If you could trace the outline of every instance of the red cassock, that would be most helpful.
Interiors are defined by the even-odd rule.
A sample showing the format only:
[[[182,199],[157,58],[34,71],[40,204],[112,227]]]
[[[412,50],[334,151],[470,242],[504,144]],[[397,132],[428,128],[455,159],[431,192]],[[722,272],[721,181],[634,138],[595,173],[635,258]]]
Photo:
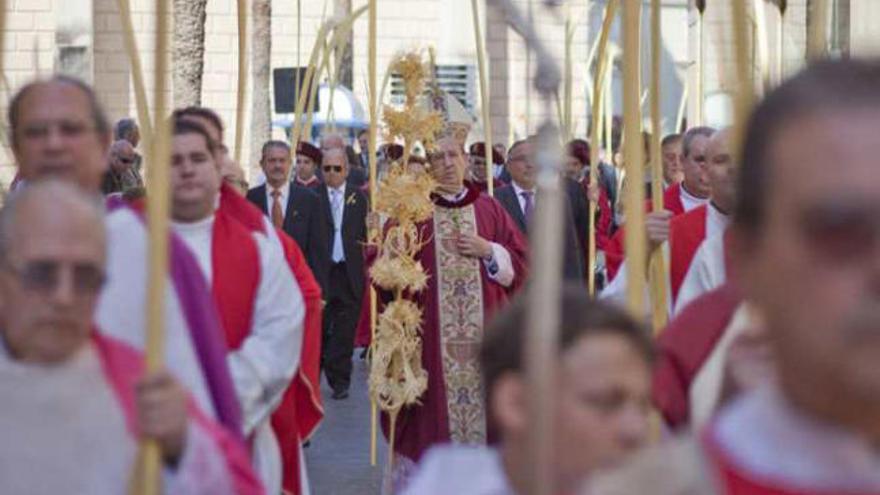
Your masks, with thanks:
[[[653,373],[653,401],[672,430],[686,426],[690,419],[690,389],[693,382],[728,326],[741,299],[731,284],[728,283],[715,290],[707,293],[692,302],[664,328],[657,341],[657,350],[658,356]]]
[[[606,191],[604,187],[599,187],[599,198],[597,206],[599,214],[595,224],[595,232],[596,246],[597,250],[605,251],[610,241],[611,231],[613,216],[611,205]],[[585,194],[588,194],[589,180],[589,176],[587,176],[580,182]],[[584,249],[585,254],[588,251]]]
[[[323,418],[323,409],[319,388],[322,321],[322,301],[321,290],[296,243],[280,229],[276,229],[288,264],[301,290],[306,306],[301,359],[299,368],[272,418],[272,426],[280,446],[283,464],[283,489],[294,494],[300,493],[300,444],[311,436]],[[249,329],[252,309],[239,306],[234,300],[254,300],[241,297],[242,291],[255,290],[259,278],[246,267],[252,267],[256,271],[259,264],[258,254],[252,242],[229,242],[245,234],[249,239],[252,232],[265,232],[267,227],[262,212],[224,183],[221,189],[221,201],[215,221],[215,237],[220,233],[226,236],[225,240],[215,238],[211,250],[222,250],[222,255],[215,251],[211,259],[218,260],[223,259],[224,263],[215,263],[213,270],[215,274],[214,291],[220,307],[221,318],[227,331],[227,337],[240,343],[238,334]]]
[[[431,240],[417,253],[417,259],[429,274],[427,288],[411,297],[423,310],[422,347],[422,365],[428,374],[428,389],[420,398],[421,404],[404,408],[397,418],[394,451],[416,462],[431,445],[459,440],[458,433],[466,430],[469,434],[480,427],[474,424],[479,421],[451,408],[448,393],[455,393],[458,403],[469,403],[474,406],[469,412],[484,411],[476,359],[482,332],[493,314],[502,307],[523,284],[527,275],[527,242],[502,206],[495,200],[469,186],[463,199],[454,203],[435,196],[436,211],[433,219],[418,225],[424,239]],[[476,235],[505,247],[510,256],[516,278],[508,288],[490,279],[484,262],[454,254],[451,228],[464,230],[475,227]],[[446,379],[450,367],[460,363],[473,368],[462,372],[459,376],[469,376],[474,380],[467,380],[455,391],[448,390]],[[364,305],[357,341],[360,346],[370,345],[369,307]],[[464,345],[461,338],[469,332],[478,332],[469,336],[470,342]],[[391,297],[379,291],[380,302]],[[383,430],[388,437],[388,422],[383,420]],[[449,363],[450,354],[454,355],[456,364]],[[462,263],[474,269],[461,269]],[[461,227],[450,225],[454,222],[460,222]],[[460,276],[464,279],[447,282]]]
[[[608,240],[605,249],[607,278],[609,282],[615,277],[625,257],[624,252],[624,228],[622,227]],[[663,200],[664,209],[671,212],[674,218],[685,213],[684,205],[681,199],[681,184],[677,183],[670,186],[664,191]],[[646,212],[653,212],[653,204],[649,199],[646,203]]]

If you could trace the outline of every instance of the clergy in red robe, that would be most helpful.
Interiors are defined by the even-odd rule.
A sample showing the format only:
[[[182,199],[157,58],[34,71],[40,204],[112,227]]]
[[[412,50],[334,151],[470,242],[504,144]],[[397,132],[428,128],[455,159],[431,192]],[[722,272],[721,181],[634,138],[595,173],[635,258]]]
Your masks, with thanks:
[[[596,249],[604,252],[612,234],[613,216],[612,207],[605,188],[597,185],[591,188],[589,171],[590,161],[590,147],[588,142],[579,138],[568,143],[567,147],[566,176],[581,185],[582,193],[589,201],[596,203],[596,218],[594,222]],[[579,236],[582,240],[584,256],[584,265],[587,266],[587,232]]]
[[[320,364],[322,329],[322,291],[308,266],[304,255],[296,242],[280,229],[275,229],[264,214],[227,183],[221,186],[220,210],[242,223],[249,231],[263,234],[272,239],[273,234],[282,247],[287,262],[301,290],[306,309],[303,332],[303,341],[299,367],[281,402],[272,417],[272,426],[278,441],[282,456],[283,488],[288,493],[296,495],[306,492],[307,480],[301,444],[310,438],[322,420],[324,414],[320,391]]]
[[[137,458],[141,438],[155,439],[161,449],[163,470],[160,486],[164,493],[209,494],[263,494],[242,444],[200,410],[193,399],[167,370],[145,374],[143,356],[128,345],[93,330],[93,317],[105,275],[107,250],[102,208],[94,198],[63,182],[46,181],[30,185],[8,200],[0,214],[0,257],[5,268],[0,273],[0,393],[4,404],[0,411],[0,492],[12,494],[75,493],[126,493]]]
[[[880,181],[876,180],[876,158],[880,153],[880,95],[880,65],[877,61],[837,60],[816,63],[774,89],[755,109],[746,128],[733,230],[734,279],[744,296],[762,315],[774,359],[775,379],[731,402],[697,437],[685,441],[686,447],[662,447],[618,478],[641,482],[594,493],[702,493],[792,495],[830,494],[873,495],[880,493],[880,456],[876,447],[880,441],[880,352],[878,298],[878,258]]]
[[[688,130],[682,137],[682,169],[684,177],[682,181],[671,185],[665,189],[663,200],[664,210],[669,213],[657,213],[649,214],[646,222],[649,228],[649,237],[659,244],[667,240],[669,233],[669,227],[671,219],[707,204],[711,190],[705,170],[709,140],[716,131],[711,127],[696,127]],[[607,275],[608,281],[613,281],[624,259],[623,243],[624,229],[620,228],[610,240],[605,251]],[[652,202],[646,201],[646,210],[652,212]],[[657,225],[652,230],[652,223]]]
[[[241,168],[232,162],[224,146],[219,145],[216,159],[220,161],[223,180],[220,190],[220,202],[218,211],[235,219],[249,231],[267,237],[271,243],[279,244],[302,294],[306,310],[303,328],[303,340],[299,367],[280,404],[272,416],[272,427],[277,438],[281,453],[284,491],[296,495],[306,492],[308,483],[301,445],[312,435],[323,418],[323,406],[321,400],[319,382],[322,326],[322,296],[320,287],[309,267],[301,250],[294,240],[281,229],[275,228],[268,217],[242,196],[248,189],[235,188],[234,179],[231,185],[227,171],[231,168]],[[222,122],[216,112],[204,107],[191,107],[174,112],[177,117],[189,119],[201,124],[215,142],[222,142]]]
[[[418,253],[416,258],[428,274],[428,287],[413,296],[423,311],[422,346],[422,365],[428,374],[428,390],[420,397],[420,404],[405,407],[398,416],[393,448],[399,459],[398,468],[404,471],[412,466],[430,446],[441,443],[485,444],[487,440],[486,414],[478,355],[486,323],[522,285],[526,277],[527,243],[508,214],[497,201],[465,185],[464,179],[468,166],[462,142],[446,137],[438,141],[438,149],[430,155],[430,171],[438,182],[433,218],[418,226],[427,243]]]
[[[243,414],[244,432],[252,441],[254,462],[265,485],[273,493],[281,492],[282,468],[278,443],[270,424],[270,417],[281,402],[298,365],[302,341],[302,326],[305,309],[298,285],[287,266],[281,247],[263,234],[251,231],[223,209],[216,209],[221,181],[219,167],[215,157],[215,144],[204,127],[187,119],[179,119],[174,122],[172,145],[172,227],[193,252],[210,286],[219,312],[229,351],[228,362]]]

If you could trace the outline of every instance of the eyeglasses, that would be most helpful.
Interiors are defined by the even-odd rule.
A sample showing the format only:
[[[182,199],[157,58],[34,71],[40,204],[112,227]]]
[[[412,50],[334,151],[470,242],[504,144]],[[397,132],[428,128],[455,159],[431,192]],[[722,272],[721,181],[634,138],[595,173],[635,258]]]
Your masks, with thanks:
[[[97,293],[103,286],[106,280],[103,269],[94,264],[86,263],[77,263],[70,265],[50,260],[37,260],[28,262],[20,266],[15,265],[7,260],[3,260],[3,264],[7,270],[16,275],[22,287],[27,290],[47,294],[55,290],[59,286],[63,269],[72,269],[72,281],[74,289],[79,293],[90,295]]]
[[[24,125],[21,132],[26,139],[45,139],[49,135],[51,128],[56,128],[61,135],[66,138],[76,138],[96,128],[88,122],[63,120],[54,122],[37,122]]]
[[[322,169],[325,173],[333,172],[338,173],[342,173],[343,169],[343,166],[338,166],[326,165],[328,166],[323,166]]]

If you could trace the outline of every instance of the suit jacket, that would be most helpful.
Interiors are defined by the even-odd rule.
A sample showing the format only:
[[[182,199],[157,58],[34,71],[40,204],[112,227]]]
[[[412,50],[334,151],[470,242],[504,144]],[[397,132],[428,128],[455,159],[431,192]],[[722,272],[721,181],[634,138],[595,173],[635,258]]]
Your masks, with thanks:
[[[369,207],[367,195],[360,189],[347,183],[345,193],[343,216],[341,231],[343,249],[345,257],[346,269],[351,288],[359,301],[364,290],[365,279],[364,266],[364,248],[367,238],[366,218]],[[333,220],[331,205],[327,185],[322,185],[318,191],[322,213],[322,219],[329,234],[325,248],[331,263],[335,228]]]
[[[329,267],[329,252],[325,247],[328,241],[328,234],[322,214],[318,195],[309,189],[291,182],[282,230],[292,237],[300,247],[313,274],[320,285],[326,292]],[[248,191],[247,199],[261,209],[265,215],[269,215],[269,202],[266,183]]]
[[[572,213],[572,206],[569,200],[564,203],[566,208],[564,259],[564,279],[572,281],[584,282],[584,263],[581,256],[583,252],[580,248],[580,243],[575,231],[575,223]],[[513,186],[509,185],[495,190],[495,197],[507,211],[513,219],[515,223],[524,234],[528,234],[528,227]]]

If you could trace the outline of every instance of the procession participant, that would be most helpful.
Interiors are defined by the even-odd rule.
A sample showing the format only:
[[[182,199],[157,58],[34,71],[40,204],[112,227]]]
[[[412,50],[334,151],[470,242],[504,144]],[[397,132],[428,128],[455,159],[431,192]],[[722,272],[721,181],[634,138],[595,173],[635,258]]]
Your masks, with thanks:
[[[878,207],[880,184],[876,179],[876,160],[880,147],[876,135],[880,125],[880,65],[875,61],[838,60],[815,63],[768,94],[751,115],[746,132],[733,229],[733,275],[745,298],[762,313],[774,357],[776,380],[734,401],[717,416],[699,438],[692,437],[659,449],[596,488],[592,493],[677,493],[821,494],[826,493],[873,494],[880,492],[876,445],[880,436],[880,379],[876,364],[880,351],[878,340]]]
[[[664,184],[664,191],[675,184],[679,184],[685,179],[682,162],[682,134],[670,134],[663,137],[661,141],[661,153]]]
[[[5,400],[0,416],[0,432],[4,440],[0,453],[0,492],[22,494],[65,493],[125,493],[128,488],[141,437],[156,440],[161,450],[163,465],[162,485],[166,493],[217,494],[264,493],[249,465],[244,447],[230,434],[203,413],[169,371],[161,370],[145,375],[143,355],[122,342],[94,331],[93,316],[105,274],[107,250],[103,211],[93,196],[54,179],[33,183],[6,201],[0,217],[0,393]]]
[[[109,166],[107,171],[104,175],[101,187],[102,193],[106,195],[117,193],[124,193],[131,189],[143,187],[143,182],[140,176],[134,167],[137,156],[133,147],[127,140],[118,140],[111,145],[109,155]]]
[[[731,132],[728,128],[714,133],[707,143],[705,159],[703,167],[707,175],[711,174],[709,203],[695,208],[672,219],[669,225],[668,243],[664,243],[661,248],[668,260],[669,271],[668,278],[669,297],[668,302],[670,313],[677,303],[679,292],[686,275],[692,267],[694,256],[706,239],[721,238],[730,222],[730,216],[735,198],[734,173],[735,169],[729,149]],[[705,263],[711,264],[713,271],[724,264],[724,253],[723,244],[712,243],[704,252]],[[622,300],[625,292],[625,277],[617,277],[603,292],[602,297]],[[699,292],[698,282],[692,280],[686,293],[692,300]],[[652,234],[649,238],[653,250],[662,237]]]
[[[468,156],[470,166],[468,177],[471,183],[475,185],[481,192],[488,192],[488,186],[485,153],[485,142],[475,142],[469,147]],[[492,152],[493,168],[493,187],[495,191],[507,184],[497,178],[504,166],[504,162],[501,154],[493,148]]]
[[[557,378],[554,397],[553,493],[572,493],[585,477],[620,464],[649,440],[651,343],[647,332],[622,310],[591,301],[580,285],[563,288],[560,303],[559,341],[554,360]],[[405,491],[404,495],[424,495],[453,493],[461,495],[526,493],[528,488],[530,422],[526,398],[528,394],[523,359],[526,346],[528,298],[520,297],[494,320],[483,343],[480,358],[485,379],[488,408],[499,433],[499,444],[493,447],[439,446],[427,453],[415,477]]]
[[[681,140],[683,181],[666,188],[663,201],[664,211],[656,212],[650,211],[653,205],[650,201],[645,203],[649,212],[645,220],[648,237],[656,246],[668,240],[670,223],[673,218],[693,210],[708,203],[709,199],[710,189],[704,166],[707,159],[707,148],[710,138],[717,131],[709,127],[695,127],[686,131]],[[606,254],[606,263],[609,281],[613,281],[624,259],[623,244],[624,229],[620,228],[607,245]]]
[[[321,183],[319,175],[319,170],[321,165],[323,154],[319,148],[306,141],[299,141],[297,145],[295,156],[296,160],[295,162],[293,183],[299,186],[312,190],[316,189]]]
[[[427,389],[417,405],[404,407],[397,417],[394,448],[396,456],[394,479],[404,480],[429,447],[439,443],[485,444],[487,440],[486,413],[482,397],[482,377],[478,364],[478,353],[486,323],[523,284],[526,277],[527,243],[509,215],[497,201],[466,185],[464,179],[468,167],[462,137],[467,135],[458,122],[452,122],[430,156],[430,172],[439,185],[433,197],[435,208],[433,218],[417,226],[428,241],[414,257],[428,274],[427,288],[411,296],[423,312],[422,337],[423,345],[422,366],[428,373]],[[359,330],[359,342],[369,345],[369,327],[363,324]],[[388,421],[383,421],[383,428],[387,435]],[[379,289],[380,297],[388,296]]]
[[[341,150],[348,158],[351,164],[357,157],[352,147],[346,144],[346,141],[341,134],[334,132],[326,132],[321,137],[320,142],[322,154],[325,154],[331,150],[336,149]],[[351,167],[347,180],[348,184],[355,188],[367,187],[368,179],[367,169],[359,167]],[[318,173],[322,174],[321,164],[318,168]]]
[[[598,251],[604,251],[612,233],[613,215],[610,202],[604,187],[597,186],[591,186],[589,180],[590,152],[590,145],[585,140],[577,139],[568,143],[567,150],[567,168],[569,178],[578,181],[583,189],[582,194],[586,196],[588,200],[597,203],[596,212],[595,231],[596,247]],[[586,239],[583,246],[587,245]],[[586,253],[586,247],[583,252]]]
[[[278,244],[282,250],[289,268],[296,280],[305,303],[306,311],[303,329],[302,350],[299,360],[300,364],[294,379],[272,417],[272,425],[279,442],[283,461],[283,488],[293,494],[307,493],[308,481],[301,445],[312,435],[324,417],[319,384],[322,323],[322,297],[321,290],[297,243],[282,230],[274,227],[269,219],[257,207],[240,195],[230,185],[224,184],[220,186],[220,200],[218,210],[234,218],[252,233],[266,236],[269,240]],[[213,110],[203,107],[189,107],[174,111],[175,118],[195,121],[203,126],[216,144],[218,159],[222,163],[221,168],[235,166],[222,143],[223,133],[223,122]]]
[[[270,417],[280,402],[297,367],[301,348],[304,307],[298,286],[289,271],[277,269],[285,264],[281,248],[263,235],[255,235],[222,209],[217,209],[221,180],[214,142],[204,127],[185,118],[174,121],[172,145],[171,194],[173,229],[195,254],[203,274],[210,285],[220,315],[229,352],[228,362],[243,414],[244,435],[252,438],[254,462],[267,489],[274,494],[281,490],[282,469],[279,448],[270,424]]]
[[[291,162],[290,157],[290,147],[286,142],[272,140],[263,144],[261,164],[267,179],[266,184],[251,189],[246,197],[270,218],[274,227],[282,230],[295,240],[306,256],[309,266],[322,288],[326,293],[329,259],[326,247],[329,237],[324,220],[321,213],[319,197],[314,191],[321,184],[317,182],[314,188],[307,188],[290,182],[289,178]]]
[[[511,176],[511,184],[496,191],[495,197],[508,213],[524,236],[528,236],[529,224],[536,205],[536,174],[537,168],[536,163],[534,139],[526,139],[514,143],[510,150],[507,167]],[[567,202],[564,207],[566,219],[565,226],[565,241],[563,255],[563,277],[571,281],[583,281],[585,276],[584,271],[584,259],[581,241],[575,226],[572,204]],[[563,178],[565,185],[574,182]],[[579,185],[574,183],[579,192]]]
[[[28,83],[12,98],[8,111],[12,149],[25,184],[53,177],[70,181],[86,192],[99,197],[101,180],[107,166],[107,154],[111,139],[110,126],[93,90],[79,80],[64,75]],[[235,435],[241,436],[240,412],[225,360],[225,346],[221,338],[222,332],[210,292],[192,254],[178,237],[170,235],[169,279],[165,311],[165,363],[178,380],[190,391],[202,409],[219,420]],[[146,326],[147,257],[148,253],[147,230],[137,212],[116,201],[105,219],[107,234],[107,282],[102,289],[95,318],[98,331],[121,340],[139,349],[145,346]]]
[[[325,153],[322,167],[325,182],[318,191],[324,220],[331,235],[330,240],[324,247],[328,252],[331,262],[329,273],[323,321],[322,369],[333,392],[332,398],[338,400],[347,398],[351,379],[354,338],[364,292],[364,257],[363,248],[367,240],[366,218],[368,213],[368,199],[363,191],[347,183],[350,166],[347,155],[341,149],[331,149]]]

